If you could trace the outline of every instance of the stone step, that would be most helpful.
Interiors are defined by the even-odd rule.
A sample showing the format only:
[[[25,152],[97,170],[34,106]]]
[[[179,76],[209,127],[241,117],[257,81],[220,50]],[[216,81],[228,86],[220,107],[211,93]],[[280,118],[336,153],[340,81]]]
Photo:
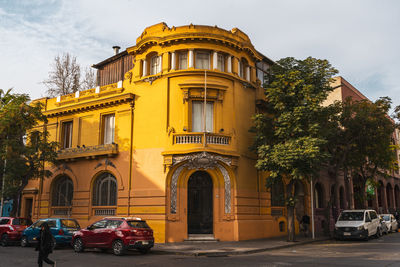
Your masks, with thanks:
[[[215,237],[211,234],[189,234],[187,239],[183,240],[186,242],[217,242],[220,240],[213,238]]]

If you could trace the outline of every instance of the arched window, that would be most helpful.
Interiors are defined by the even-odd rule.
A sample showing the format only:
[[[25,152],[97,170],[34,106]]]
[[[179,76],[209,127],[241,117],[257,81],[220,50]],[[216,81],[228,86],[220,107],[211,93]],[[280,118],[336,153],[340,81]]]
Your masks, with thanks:
[[[94,184],[93,199],[93,206],[115,206],[117,202],[117,183],[116,179],[112,174],[108,173],[103,173],[103,174],[99,176],[96,180]]]
[[[323,208],[323,191],[322,187],[320,183],[316,183],[315,186],[314,194],[315,198],[315,208]]]
[[[345,201],[344,194],[344,190],[343,186],[341,186],[339,191],[340,207],[341,209],[345,209]]]
[[[53,188],[52,201],[52,205],[55,206],[71,206],[72,202],[73,194],[73,183],[71,179],[67,176],[62,176],[56,180]]]
[[[271,188],[271,206],[284,206],[284,186],[282,180],[283,179],[276,179],[272,185]]]

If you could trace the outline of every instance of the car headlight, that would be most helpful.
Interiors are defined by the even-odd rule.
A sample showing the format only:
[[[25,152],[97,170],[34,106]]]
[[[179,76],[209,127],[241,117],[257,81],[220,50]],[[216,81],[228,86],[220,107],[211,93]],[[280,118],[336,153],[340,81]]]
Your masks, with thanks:
[[[356,228],[358,229],[356,230],[364,230],[364,226],[360,226]]]

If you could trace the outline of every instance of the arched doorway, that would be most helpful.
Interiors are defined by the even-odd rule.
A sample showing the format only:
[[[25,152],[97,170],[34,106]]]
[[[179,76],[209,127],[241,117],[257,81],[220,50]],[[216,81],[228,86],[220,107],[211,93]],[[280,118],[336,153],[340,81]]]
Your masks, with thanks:
[[[393,188],[391,184],[389,183],[387,183],[386,190],[387,203],[387,207],[390,212],[392,212],[394,207],[393,199],[392,195],[393,197]]]
[[[398,185],[395,185],[394,191],[395,195],[395,201],[396,209],[398,210],[400,207],[400,201],[399,203],[400,197],[399,199],[400,195],[400,190]]]
[[[188,216],[187,220],[188,224],[188,234],[213,234],[213,187],[212,180],[210,176],[207,172],[203,171],[197,171],[190,176],[188,183]]]
[[[378,184],[378,190],[377,188],[378,196],[378,211],[379,213],[383,213],[384,205],[384,186],[382,181],[379,181]]]

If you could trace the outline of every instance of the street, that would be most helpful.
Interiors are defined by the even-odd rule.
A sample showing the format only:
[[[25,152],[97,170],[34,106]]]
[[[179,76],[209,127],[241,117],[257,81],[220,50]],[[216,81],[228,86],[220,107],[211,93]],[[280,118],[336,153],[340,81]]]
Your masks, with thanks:
[[[50,255],[50,259],[57,260],[57,267],[68,266],[82,266],[86,267],[95,266],[158,266],[162,265],[163,267],[172,266],[264,266],[380,266],[400,266],[400,253],[399,249],[400,239],[400,233],[393,233],[377,239],[372,239],[368,241],[327,241],[305,245],[253,254],[220,257],[168,255],[158,254],[157,251],[153,251],[146,255],[142,255],[135,251],[130,251],[127,255],[118,257],[111,254],[111,252],[104,253],[96,250],[88,250],[80,254],[74,253],[72,249],[68,248],[64,248],[56,249],[54,253]],[[24,248],[17,246],[12,246],[8,247],[0,247],[0,266],[36,266],[37,254],[33,248]]]

